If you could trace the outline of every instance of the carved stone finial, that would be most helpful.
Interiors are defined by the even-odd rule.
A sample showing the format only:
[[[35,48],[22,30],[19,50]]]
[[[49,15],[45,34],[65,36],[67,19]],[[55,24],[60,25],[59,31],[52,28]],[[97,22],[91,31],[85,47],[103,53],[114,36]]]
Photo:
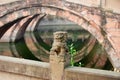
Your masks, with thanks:
[[[50,51],[50,68],[51,72],[50,70],[51,79],[49,80],[64,80],[64,69],[68,64],[69,66],[70,61],[69,54],[68,55],[68,50],[66,42],[67,38],[67,32],[59,31],[57,32],[55,32],[54,35],[54,41],[52,47]]]
[[[61,31],[57,31],[59,32],[55,32],[54,35],[54,40],[51,50],[50,54],[57,55],[65,55],[66,52],[67,54],[68,50],[66,43],[67,37],[67,32]]]

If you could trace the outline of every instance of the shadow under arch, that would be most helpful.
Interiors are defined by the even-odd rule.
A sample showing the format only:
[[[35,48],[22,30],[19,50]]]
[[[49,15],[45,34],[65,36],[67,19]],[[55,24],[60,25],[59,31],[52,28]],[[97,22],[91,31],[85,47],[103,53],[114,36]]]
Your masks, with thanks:
[[[37,56],[36,58],[32,52],[31,54],[31,52],[27,46],[25,42],[24,38],[21,38],[21,41],[18,41],[14,43],[16,49],[19,55],[26,59],[35,60],[39,61],[41,60],[37,58]]]
[[[25,31],[27,27],[30,23],[32,20],[33,19],[39,15],[37,14],[35,15],[34,15],[30,18],[21,26],[20,27],[15,36],[15,41],[14,39],[15,42],[24,36]],[[17,27],[15,29],[18,27],[20,26],[15,26]],[[14,31],[14,30],[13,29],[13,31]]]
[[[5,26],[0,27],[0,39],[10,27],[16,23],[17,23],[26,17],[22,17],[20,18],[19,18],[11,22],[4,25]]]

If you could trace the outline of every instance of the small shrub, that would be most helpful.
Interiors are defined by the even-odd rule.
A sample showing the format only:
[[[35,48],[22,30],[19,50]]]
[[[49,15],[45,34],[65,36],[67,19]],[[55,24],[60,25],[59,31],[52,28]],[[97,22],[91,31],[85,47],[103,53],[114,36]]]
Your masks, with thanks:
[[[70,45],[69,45],[70,57],[71,55],[70,62],[71,66],[74,66],[74,62],[75,63],[73,58],[74,58],[75,53],[76,55],[76,50],[73,44],[73,43]]]

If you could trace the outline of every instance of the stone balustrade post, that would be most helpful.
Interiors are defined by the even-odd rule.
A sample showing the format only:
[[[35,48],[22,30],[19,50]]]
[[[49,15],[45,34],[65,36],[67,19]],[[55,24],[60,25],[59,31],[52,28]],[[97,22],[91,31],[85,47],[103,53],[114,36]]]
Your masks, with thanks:
[[[59,31],[57,32],[55,32],[54,35],[54,41],[52,47],[50,51],[50,73],[51,79],[49,80],[64,80],[64,68],[68,65],[70,60],[68,50],[66,43],[67,37],[67,32]]]

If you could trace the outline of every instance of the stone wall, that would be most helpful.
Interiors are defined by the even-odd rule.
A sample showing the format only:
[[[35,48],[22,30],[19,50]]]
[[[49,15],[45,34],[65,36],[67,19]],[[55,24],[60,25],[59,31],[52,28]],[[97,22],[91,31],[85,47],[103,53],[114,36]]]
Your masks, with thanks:
[[[100,6],[105,9],[105,10],[110,11],[117,13],[120,13],[120,8],[119,3],[120,5],[120,0],[66,0],[66,1],[79,4],[91,7],[100,7]],[[0,5],[13,2],[16,1],[21,1],[19,0],[0,0]]]
[[[80,4],[91,7],[91,6],[95,7],[99,7],[100,3],[100,0],[66,0],[66,1],[74,3]]]
[[[109,11],[117,13],[120,13],[120,8],[119,3],[120,5],[120,0],[66,0],[66,1],[79,4],[91,7],[100,7],[104,9],[105,11]]]
[[[120,0],[103,0],[106,2],[103,3],[103,7],[105,10],[117,13],[120,13]]]

